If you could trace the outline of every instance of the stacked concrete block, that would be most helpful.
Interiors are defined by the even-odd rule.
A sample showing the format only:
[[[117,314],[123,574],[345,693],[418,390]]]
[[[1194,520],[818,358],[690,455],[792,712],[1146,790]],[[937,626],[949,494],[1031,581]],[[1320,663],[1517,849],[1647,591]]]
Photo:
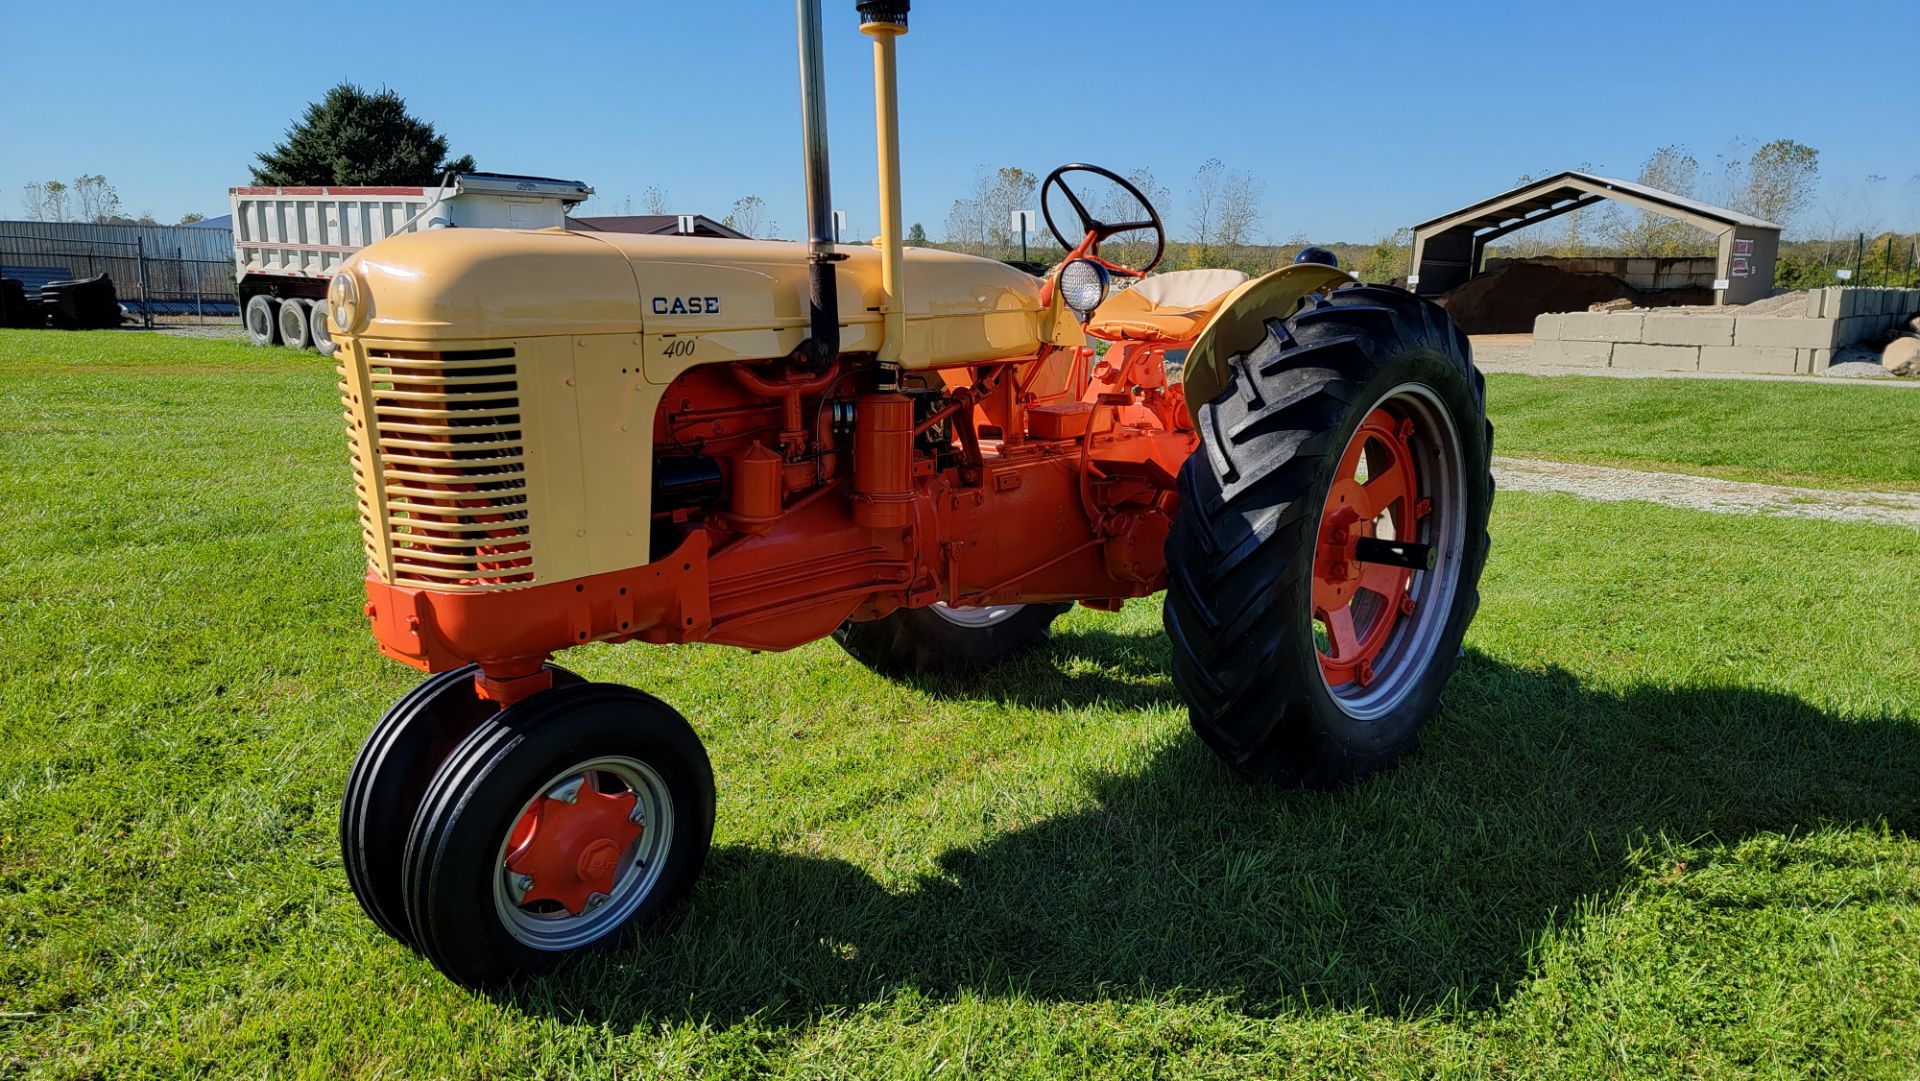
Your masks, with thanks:
[[[1735,316],[1728,315],[1662,314],[1657,309],[1648,311],[1644,318],[1641,340],[1647,344],[1678,346],[1729,346],[1734,344]]]
[[[1887,333],[1920,312],[1920,289],[1835,288],[1809,291],[1803,314],[1744,315],[1738,306],[1709,310],[1646,309],[1615,312],[1552,313],[1537,318],[1534,331],[1534,359],[1541,364],[1685,371],[1693,370],[1774,373],[1816,373],[1829,367],[1835,350]]]

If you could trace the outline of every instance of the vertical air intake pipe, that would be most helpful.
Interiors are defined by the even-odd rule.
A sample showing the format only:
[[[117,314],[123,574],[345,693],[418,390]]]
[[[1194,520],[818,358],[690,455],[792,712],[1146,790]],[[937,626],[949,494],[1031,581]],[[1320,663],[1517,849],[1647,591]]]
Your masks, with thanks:
[[[874,54],[881,239],[884,334],[878,358],[882,364],[899,364],[905,336],[905,302],[903,294],[903,246],[895,39],[908,31],[909,0],[860,0],[856,5],[862,32],[872,38]]]
[[[836,280],[833,263],[841,257],[836,253],[833,239],[820,0],[797,0],[802,127],[808,219],[810,335],[796,350],[797,359],[813,369],[823,368],[837,357],[840,345]]]

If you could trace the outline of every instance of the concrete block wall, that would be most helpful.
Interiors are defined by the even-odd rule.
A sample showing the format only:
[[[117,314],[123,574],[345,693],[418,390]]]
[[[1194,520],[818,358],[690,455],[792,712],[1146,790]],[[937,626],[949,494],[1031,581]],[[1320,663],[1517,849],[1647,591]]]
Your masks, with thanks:
[[[1809,292],[1804,313],[1742,314],[1742,307],[1544,314],[1536,318],[1533,339],[1534,360],[1542,364],[1683,371],[1729,371],[1789,374],[1819,372],[1830,366],[1835,350],[1881,335],[1920,312],[1920,289],[1833,287]]]

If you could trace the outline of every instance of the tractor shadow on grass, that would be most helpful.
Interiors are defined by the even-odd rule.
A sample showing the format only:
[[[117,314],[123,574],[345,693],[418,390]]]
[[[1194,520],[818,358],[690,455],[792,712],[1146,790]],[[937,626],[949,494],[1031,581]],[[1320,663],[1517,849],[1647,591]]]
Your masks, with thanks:
[[[1399,769],[1335,793],[1275,792],[1240,781],[1187,733],[1170,740],[1139,769],[1092,780],[1097,804],[940,856],[941,873],[887,889],[846,862],[737,847],[717,848],[689,910],[626,947],[509,994],[519,1010],[627,1027],[681,1021],[807,1024],[832,1011],[881,1001],[942,1003],[966,993],[1077,1002],[1138,995],[1219,996],[1249,1015],[1267,1016],[1308,1007],[1410,1015],[1444,1005],[1496,1005],[1530,974],[1530,956],[1544,933],[1576,924],[1585,905],[1610,905],[1620,889],[1671,869],[1638,855],[1650,837],[1692,842],[1695,867],[1747,835],[1886,822],[1894,831],[1920,832],[1920,726],[1912,718],[1842,719],[1776,692],[1734,687],[1588,689],[1563,671],[1526,672],[1470,652],[1448,690],[1446,714]],[[1157,635],[1120,642],[1061,642],[1062,656],[1105,656],[1119,666],[1103,679],[1061,676],[1057,703],[1172,701],[1170,687],[1139,700],[1128,651],[1164,672]],[[1029,687],[975,688],[987,700],[1036,702]]]

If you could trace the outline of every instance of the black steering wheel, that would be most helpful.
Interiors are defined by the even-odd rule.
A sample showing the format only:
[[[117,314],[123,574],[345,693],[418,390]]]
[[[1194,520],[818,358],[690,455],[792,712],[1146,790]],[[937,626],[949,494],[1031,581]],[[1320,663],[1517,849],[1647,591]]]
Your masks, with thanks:
[[[1041,205],[1045,223],[1055,239],[1066,251],[1073,251],[1090,232],[1093,236],[1092,254],[1098,256],[1099,244],[1115,234],[1151,228],[1155,236],[1155,253],[1144,266],[1133,268],[1099,260],[1111,269],[1130,276],[1142,276],[1156,266],[1164,254],[1166,237],[1164,226],[1157,211],[1134,184],[1110,170],[1090,164],[1070,163],[1057,168],[1047,175],[1041,187]],[[1112,181],[1132,197],[1145,212],[1145,219],[1108,223],[1095,218],[1065,180],[1064,175],[1072,172],[1089,172]],[[1049,193],[1057,185],[1081,223],[1081,239],[1069,240],[1055,223],[1049,204]]]

